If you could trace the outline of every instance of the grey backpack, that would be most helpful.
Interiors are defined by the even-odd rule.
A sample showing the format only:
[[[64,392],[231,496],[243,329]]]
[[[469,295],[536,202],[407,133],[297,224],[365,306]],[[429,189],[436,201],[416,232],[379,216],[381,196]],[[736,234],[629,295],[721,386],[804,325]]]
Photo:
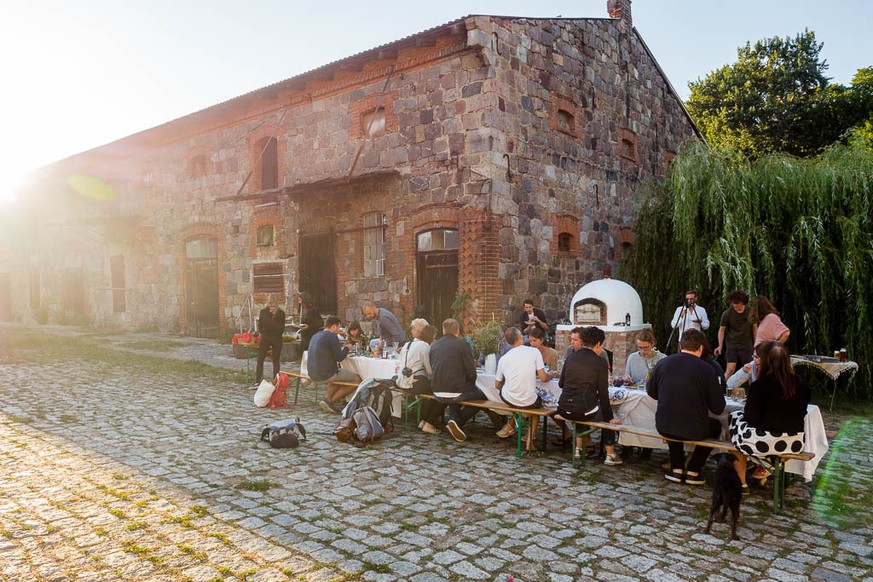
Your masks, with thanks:
[[[364,406],[355,410],[352,417],[355,423],[355,436],[362,444],[369,444],[382,437],[384,433],[383,427],[374,409],[369,406]]]

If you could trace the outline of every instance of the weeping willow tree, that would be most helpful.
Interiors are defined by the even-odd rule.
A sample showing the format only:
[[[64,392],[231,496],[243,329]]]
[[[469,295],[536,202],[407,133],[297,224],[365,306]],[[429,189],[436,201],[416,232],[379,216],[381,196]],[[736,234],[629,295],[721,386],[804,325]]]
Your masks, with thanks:
[[[835,145],[816,158],[804,159],[778,154],[769,155],[752,163],[729,152],[711,149],[699,142],[690,144],[675,157],[664,183],[648,192],[635,227],[636,243],[621,265],[621,277],[638,289],[648,316],[660,338],[667,339],[671,315],[686,288],[697,288],[700,293],[699,303],[707,307],[712,321],[710,340],[715,340],[720,312],[727,307],[725,294],[733,288],[767,296],[781,310],[783,321],[793,330],[788,344],[793,353],[829,353],[844,346],[861,368],[851,387],[853,395],[872,399],[873,330],[873,153],[863,147]]]

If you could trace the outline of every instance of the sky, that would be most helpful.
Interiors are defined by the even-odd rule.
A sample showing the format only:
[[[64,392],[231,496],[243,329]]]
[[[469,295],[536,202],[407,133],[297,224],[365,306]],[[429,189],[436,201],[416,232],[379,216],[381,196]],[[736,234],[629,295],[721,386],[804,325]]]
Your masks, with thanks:
[[[433,3],[390,0],[311,2],[288,0],[31,0],[4,2],[0,12],[0,204],[14,200],[14,191],[35,168],[166,122],[354,54],[472,14],[542,17],[607,17],[606,0],[501,0],[442,0]],[[738,47],[766,37],[793,36],[808,27],[824,45],[821,56],[831,65],[827,73],[836,83],[849,84],[857,69],[873,65],[872,0],[633,0],[633,22],[682,99],[688,98],[688,82],[704,78],[709,72],[736,61]]]

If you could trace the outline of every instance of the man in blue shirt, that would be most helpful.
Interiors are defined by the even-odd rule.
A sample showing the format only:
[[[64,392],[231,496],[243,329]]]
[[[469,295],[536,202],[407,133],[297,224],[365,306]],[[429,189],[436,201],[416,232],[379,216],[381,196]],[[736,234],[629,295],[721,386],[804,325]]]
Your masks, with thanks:
[[[394,314],[386,309],[377,307],[375,303],[371,301],[366,301],[363,306],[362,310],[364,315],[369,319],[377,319],[379,323],[381,339],[385,342],[386,347],[391,346],[396,342],[399,348],[405,341],[405,334],[399,322]]]
[[[309,377],[317,384],[327,383],[327,390],[324,398],[318,405],[327,412],[340,413],[342,408],[336,403],[341,399],[355,390],[356,386],[335,385],[334,382],[360,382],[359,376],[339,366],[340,362],[348,356],[350,346],[341,346],[338,336],[341,320],[335,316],[329,316],[326,321],[324,329],[313,336],[308,349],[307,370]]]

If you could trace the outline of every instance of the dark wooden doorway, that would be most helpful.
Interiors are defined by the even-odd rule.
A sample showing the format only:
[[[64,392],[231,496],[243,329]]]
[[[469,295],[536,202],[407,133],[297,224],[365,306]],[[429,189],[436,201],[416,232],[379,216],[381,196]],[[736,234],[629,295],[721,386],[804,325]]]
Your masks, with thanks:
[[[67,322],[74,323],[79,323],[81,319],[85,317],[86,313],[86,298],[83,273],[81,269],[75,268],[64,270],[63,279],[63,290],[62,305],[64,318]]]
[[[326,234],[307,235],[301,236],[300,275],[300,291],[306,291],[311,295],[314,305],[323,314],[337,314],[338,307],[334,249],[334,236],[331,232]]]
[[[439,229],[420,233],[417,238],[416,272],[417,276],[416,291],[417,302],[421,315],[440,330],[443,320],[453,317],[452,307],[458,288],[458,231],[453,229]]]
[[[195,337],[212,338],[218,337],[220,332],[219,315],[217,248],[215,239],[196,239],[186,242],[185,283],[186,317],[186,335]]]

